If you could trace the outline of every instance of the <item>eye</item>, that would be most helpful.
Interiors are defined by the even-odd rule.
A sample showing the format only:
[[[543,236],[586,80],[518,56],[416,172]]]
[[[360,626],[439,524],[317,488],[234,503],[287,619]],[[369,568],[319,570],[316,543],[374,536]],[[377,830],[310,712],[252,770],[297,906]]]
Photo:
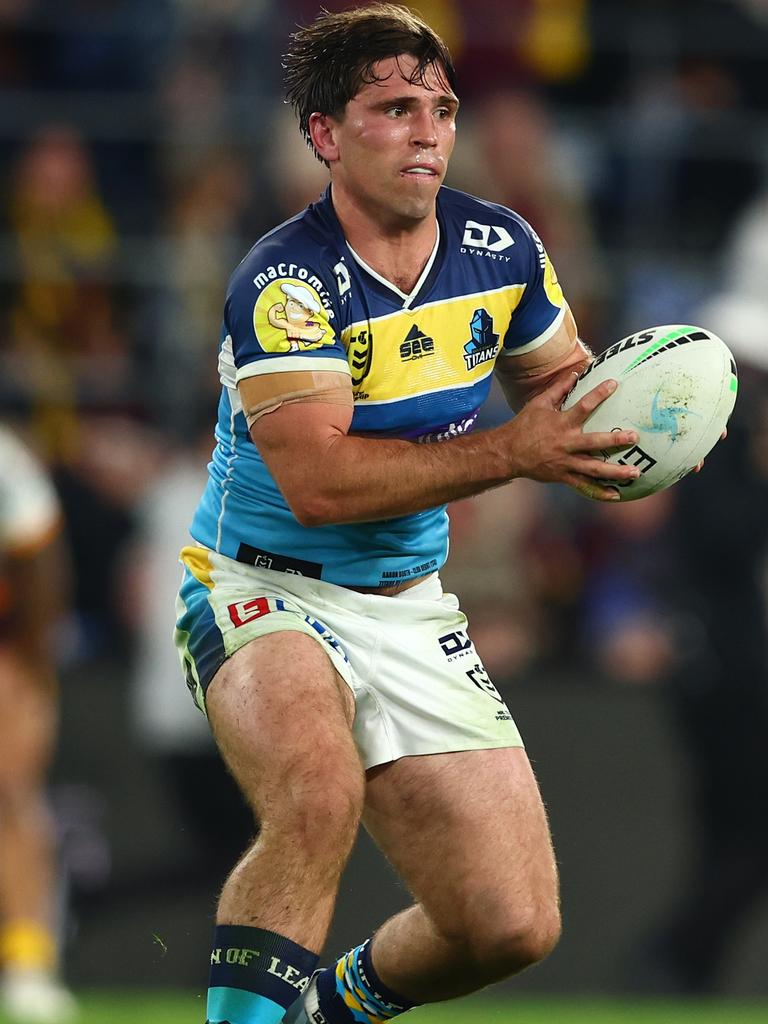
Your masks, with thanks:
[[[399,105],[395,105],[387,109],[386,114],[390,117],[394,119],[398,118],[405,114],[406,110],[404,106]]]

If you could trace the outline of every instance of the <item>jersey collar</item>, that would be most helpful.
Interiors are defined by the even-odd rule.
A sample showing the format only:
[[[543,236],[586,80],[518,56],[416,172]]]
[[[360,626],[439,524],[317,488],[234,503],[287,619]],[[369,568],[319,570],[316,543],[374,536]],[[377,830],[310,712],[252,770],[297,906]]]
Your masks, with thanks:
[[[442,262],[442,257],[445,247],[445,232],[443,228],[439,200],[437,206],[437,228],[435,245],[423,270],[411,293],[407,294],[372,268],[358,255],[345,238],[343,230],[333,207],[331,186],[329,184],[323,196],[323,203],[346,247],[355,262],[370,279],[379,293],[402,309],[410,309],[419,304],[419,300],[423,300],[431,289]]]

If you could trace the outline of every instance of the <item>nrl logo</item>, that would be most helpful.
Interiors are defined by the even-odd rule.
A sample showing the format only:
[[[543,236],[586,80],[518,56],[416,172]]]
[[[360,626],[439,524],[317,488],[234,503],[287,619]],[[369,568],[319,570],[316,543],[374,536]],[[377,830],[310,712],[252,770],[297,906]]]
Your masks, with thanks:
[[[347,349],[348,361],[350,368],[353,387],[358,388],[369,372],[371,368],[373,349],[373,334],[367,330],[361,330],[358,334],[351,337]]]

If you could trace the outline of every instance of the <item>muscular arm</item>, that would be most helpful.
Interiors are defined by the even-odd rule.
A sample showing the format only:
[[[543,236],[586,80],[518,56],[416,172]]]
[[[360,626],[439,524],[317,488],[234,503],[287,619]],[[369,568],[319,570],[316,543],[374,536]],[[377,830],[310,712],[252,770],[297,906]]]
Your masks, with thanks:
[[[517,410],[533,396],[541,392],[558,379],[569,380],[571,384],[592,358],[592,354],[579,338],[575,321],[569,307],[566,307],[565,318],[557,332],[538,349],[519,355],[501,355],[497,360],[495,372],[510,407]]]
[[[607,381],[565,414],[558,409],[572,382],[559,380],[529,402],[512,421],[495,429],[432,444],[349,435],[353,408],[319,402],[283,405],[252,423],[251,436],[296,518],[305,526],[378,520],[417,512],[498,486],[519,477],[566,483],[593,497],[612,501],[615,492],[597,483],[599,479],[626,480],[638,475],[635,469],[609,464],[588,454],[596,450],[628,446],[636,440],[635,432],[583,434],[580,426],[595,407],[614,389]]]

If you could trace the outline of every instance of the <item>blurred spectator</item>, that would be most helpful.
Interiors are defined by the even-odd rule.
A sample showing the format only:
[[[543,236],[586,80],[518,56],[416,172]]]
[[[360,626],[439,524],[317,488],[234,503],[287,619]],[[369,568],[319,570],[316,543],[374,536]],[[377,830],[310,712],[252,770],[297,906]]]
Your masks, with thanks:
[[[727,264],[727,291],[711,300],[700,312],[700,321],[722,335],[735,353],[740,371],[740,392],[726,441],[711,453],[700,477],[688,478],[675,487],[669,551],[672,557],[661,581],[666,602],[684,613],[666,690],[675,724],[691,763],[694,833],[685,880],[678,900],[646,950],[646,959],[638,964],[637,982],[647,988],[701,993],[720,986],[729,954],[750,915],[768,890],[768,760],[765,756],[765,738],[768,733],[768,437],[768,342],[764,339],[768,304],[764,284],[768,266],[768,207],[763,196],[748,209],[735,236]]]
[[[154,431],[124,416],[113,414],[81,415],[78,426],[78,444],[67,461],[60,462],[55,468],[55,479],[65,514],[65,531],[74,562],[73,609],[67,640],[67,656],[71,662],[79,664],[102,660],[117,666],[123,663],[129,638],[120,601],[119,579],[125,551],[136,529],[136,507],[153,478],[160,461],[161,442]]]
[[[549,110],[541,97],[533,91],[504,89],[488,93],[467,115],[470,121],[458,142],[451,177],[458,187],[510,207],[535,225],[550,255],[559,276],[566,284],[569,300],[582,337],[588,341],[599,334],[603,288],[600,256],[592,228],[584,168],[576,150],[558,131]]]
[[[206,478],[205,467],[213,441],[208,418],[204,433],[191,432],[192,442],[168,452],[138,508],[138,528],[134,544],[125,559],[131,589],[125,595],[136,639],[136,652],[133,662],[131,697],[132,716],[138,743],[153,762],[188,838],[189,866],[173,865],[175,878],[189,884],[190,874],[209,885],[222,883],[233,859],[242,852],[253,832],[252,818],[213,742],[207,721],[194,704],[180,674],[178,656],[170,640],[175,622],[174,607],[181,571],[176,553],[188,542],[187,526]]]
[[[584,638],[597,666],[612,679],[630,683],[658,682],[690,769],[692,834],[679,895],[646,943],[632,951],[627,976],[631,987],[650,992],[706,993],[721,986],[729,954],[751,912],[768,890],[768,761],[765,757],[765,737],[768,732],[768,598],[766,592],[768,557],[768,348],[764,331],[768,310],[762,274],[768,273],[768,221],[765,202],[759,199],[743,220],[729,257],[729,291],[710,300],[695,318],[724,337],[734,350],[740,369],[740,393],[726,440],[709,455],[701,475],[691,475],[666,492],[614,509],[598,509],[587,519],[583,591]]]
[[[59,535],[60,513],[55,493],[44,471],[28,449],[4,426],[0,426],[0,691],[0,947],[0,1005],[12,1020],[29,1024],[64,1024],[75,1016],[74,1000],[58,980],[59,956],[55,835],[45,791],[46,779],[57,730],[57,675],[53,645],[55,627],[64,605],[64,569]]]
[[[199,422],[199,408],[210,404],[211,397],[218,394],[219,380],[207,356],[220,332],[222,298],[226,290],[227,268],[236,264],[246,251],[240,234],[249,193],[248,170],[243,157],[234,151],[211,149],[184,174],[177,172],[168,217],[168,234],[163,269],[157,282],[157,302],[147,309],[148,317],[143,329],[146,339],[146,362],[148,366],[147,397],[151,399],[155,423],[177,437],[182,437]]]
[[[33,404],[49,451],[63,454],[75,442],[75,404],[85,400],[98,403],[125,395],[132,382],[125,343],[115,327],[114,300],[108,279],[117,247],[113,223],[99,196],[87,152],[81,139],[69,128],[50,128],[34,139],[18,157],[11,193],[9,218],[17,252],[19,282],[11,302],[9,339],[2,357],[7,377]]]

